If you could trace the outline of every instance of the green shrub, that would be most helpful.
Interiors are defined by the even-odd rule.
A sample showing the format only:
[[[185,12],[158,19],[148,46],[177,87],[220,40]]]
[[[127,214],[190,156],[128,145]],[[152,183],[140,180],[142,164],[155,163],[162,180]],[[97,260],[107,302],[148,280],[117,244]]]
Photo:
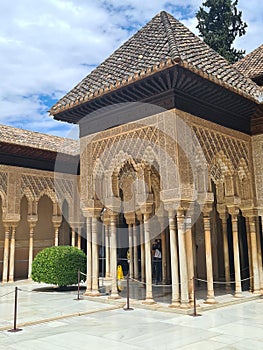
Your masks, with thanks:
[[[40,282],[57,285],[61,287],[67,286],[78,283],[78,270],[86,274],[86,256],[84,252],[75,247],[67,246],[55,246],[53,247],[45,248],[37,254],[32,264],[32,277],[33,281]],[[81,279],[83,280],[83,275],[81,275]]]

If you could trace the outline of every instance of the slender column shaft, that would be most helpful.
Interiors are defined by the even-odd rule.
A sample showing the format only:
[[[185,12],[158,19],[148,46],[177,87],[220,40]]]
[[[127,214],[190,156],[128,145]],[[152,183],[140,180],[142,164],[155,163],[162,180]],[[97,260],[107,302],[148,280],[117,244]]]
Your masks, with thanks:
[[[172,307],[176,307],[180,306],[180,297],[179,282],[178,257],[177,244],[176,229],[175,216],[175,212],[173,211],[169,211],[169,226],[170,242],[171,262],[171,266],[172,288],[172,302],[170,306]]]
[[[9,270],[9,282],[13,282],[14,281],[14,277],[15,253],[15,239],[16,229],[13,225],[12,228],[11,238],[10,245],[10,253]]]
[[[227,281],[226,288],[228,290],[232,289],[231,288],[230,283],[230,272],[229,253],[228,237],[227,224],[227,220],[226,216],[221,218],[222,222],[222,227],[223,243],[224,261],[225,279],[226,283]]]
[[[5,229],[5,234],[4,251],[3,269],[3,274],[2,281],[3,283],[8,282],[8,271],[9,253],[9,245],[10,241],[9,236],[9,226],[6,226]]]
[[[192,229],[192,224],[191,217],[187,217],[186,220],[186,242],[187,264],[188,269],[189,285],[189,298],[191,303],[195,302],[194,301],[194,291],[193,286],[194,280],[194,268],[193,249]]]
[[[257,240],[256,225],[255,218],[251,217],[250,218],[246,218],[247,221],[248,219],[250,231],[249,234],[250,238],[251,256],[251,263],[253,271],[253,292],[256,293],[260,293],[260,280],[258,264],[257,251]]]
[[[79,232],[77,238],[78,236],[77,245],[78,249],[81,249],[81,228],[79,228],[78,231]]]
[[[106,251],[106,278],[109,278],[110,276],[110,237],[109,226],[105,226],[105,235],[106,245],[105,243]]]
[[[75,243],[76,237],[76,233],[74,228],[72,226],[71,231],[71,244],[74,248],[76,244]]]
[[[33,255],[34,245],[34,227],[31,226],[30,228],[29,237],[29,249],[28,266],[28,279],[30,279],[31,278],[32,270]]]
[[[187,307],[189,307],[188,280],[187,261],[186,253],[185,234],[185,228],[184,215],[182,210],[178,210],[177,213],[177,218],[178,236],[179,258],[180,271],[181,293],[181,306],[182,308]]]
[[[145,214],[144,217],[144,221],[145,241],[145,252],[146,282],[146,299],[144,303],[150,303],[150,304],[154,303],[152,292],[152,267],[151,246],[149,220],[148,222],[149,218],[147,214]]]
[[[249,274],[250,278],[249,282],[250,286],[250,291],[253,292],[254,280],[253,266],[252,253],[251,241],[250,226],[250,219],[249,217],[245,217],[246,231],[247,242],[248,250],[249,269]]]
[[[212,257],[211,236],[211,222],[210,224],[211,219],[209,214],[205,215],[204,215],[203,219],[204,225],[205,243],[206,257],[206,261],[207,281],[207,296],[206,303],[215,303],[214,295],[213,278],[213,266]]]
[[[235,280],[235,297],[241,297],[242,295],[241,279],[240,262],[239,244],[238,239],[238,219],[236,215],[232,215],[232,226],[233,242],[234,260]]]
[[[142,221],[140,223],[140,240],[141,246],[140,244],[141,250],[141,281],[145,281],[145,248],[144,231],[144,227]]]
[[[99,262],[98,257],[99,259],[98,253],[97,234],[97,218],[94,216],[92,216],[92,293],[98,293],[99,286],[98,282],[99,272]]]
[[[137,227],[134,223],[133,228],[133,234],[134,256],[134,278],[137,279],[138,279],[139,275],[138,266],[138,240],[137,231]]]
[[[130,277],[134,277],[134,265],[133,248],[133,229],[132,224],[129,224],[128,227],[129,243],[130,262],[129,267],[130,265]]]
[[[117,284],[117,235],[116,222],[116,218],[113,214],[111,217],[111,242],[110,246],[111,264],[111,271],[112,281],[111,298],[119,298]]]
[[[92,239],[92,232],[91,221],[91,217],[88,216],[86,219],[86,230],[87,248],[87,254],[86,252],[87,258],[87,270],[86,289],[86,293],[90,293],[92,288],[92,243],[91,245]]]
[[[58,226],[55,226],[55,236],[54,245],[57,246],[59,245],[59,230]]]

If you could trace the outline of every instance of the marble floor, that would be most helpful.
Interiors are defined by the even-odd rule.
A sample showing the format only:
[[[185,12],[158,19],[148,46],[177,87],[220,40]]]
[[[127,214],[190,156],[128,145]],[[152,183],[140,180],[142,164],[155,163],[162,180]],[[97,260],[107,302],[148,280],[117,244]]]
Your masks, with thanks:
[[[174,312],[166,312],[140,308],[133,303],[134,311],[123,311],[124,299],[119,300],[117,304],[101,303],[97,298],[93,301],[85,299],[76,301],[76,289],[60,292],[53,288],[24,281],[0,287],[0,350],[5,349],[51,350],[62,349],[124,349],[159,349],[198,349],[206,350],[215,349],[239,349],[250,350],[263,349],[263,298],[202,312],[200,317],[179,314]],[[18,324],[22,328],[21,332],[11,333],[6,330],[12,328],[15,285],[19,287]],[[162,288],[155,289],[155,298],[161,297],[165,303],[165,297],[170,298],[166,287],[162,287],[167,291],[162,294]],[[133,285],[132,290],[134,294],[139,287]],[[143,294],[143,289],[136,292]],[[40,324],[41,320],[46,322]],[[125,290],[121,293],[125,294]]]

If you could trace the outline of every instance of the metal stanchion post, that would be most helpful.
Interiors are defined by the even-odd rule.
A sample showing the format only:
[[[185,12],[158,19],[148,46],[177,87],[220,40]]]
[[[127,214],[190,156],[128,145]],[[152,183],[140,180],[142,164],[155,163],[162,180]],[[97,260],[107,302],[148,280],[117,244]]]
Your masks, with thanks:
[[[130,308],[129,301],[129,286],[130,270],[130,260],[128,260],[128,272],[126,277],[127,281],[127,292],[126,290],[127,298],[126,307],[123,309],[126,311],[133,310],[133,308]]]
[[[14,328],[10,330],[7,331],[10,332],[18,332],[23,330],[16,327],[17,323],[17,308],[18,292],[18,287],[15,287],[15,297],[14,312]]]
[[[199,316],[203,316],[201,314],[197,314],[197,312],[196,307],[197,309],[196,301],[196,297],[195,282],[195,277],[192,278],[193,282],[193,291],[194,303],[194,307],[193,314],[191,314],[191,316],[195,317]]]

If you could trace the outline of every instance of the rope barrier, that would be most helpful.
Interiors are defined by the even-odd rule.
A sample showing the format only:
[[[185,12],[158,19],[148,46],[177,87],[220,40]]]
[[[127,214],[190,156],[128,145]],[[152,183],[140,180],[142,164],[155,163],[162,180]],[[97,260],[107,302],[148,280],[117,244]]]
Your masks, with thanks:
[[[4,297],[11,294],[16,293],[13,291],[11,292],[10,292],[0,296],[0,298]]]
[[[235,284],[236,282],[237,281],[222,282],[224,281],[213,281],[214,284]],[[255,276],[253,276],[243,279],[241,279],[240,282],[241,282],[252,279]],[[195,278],[195,280],[203,282],[208,283],[208,281],[203,279],[197,278]]]

